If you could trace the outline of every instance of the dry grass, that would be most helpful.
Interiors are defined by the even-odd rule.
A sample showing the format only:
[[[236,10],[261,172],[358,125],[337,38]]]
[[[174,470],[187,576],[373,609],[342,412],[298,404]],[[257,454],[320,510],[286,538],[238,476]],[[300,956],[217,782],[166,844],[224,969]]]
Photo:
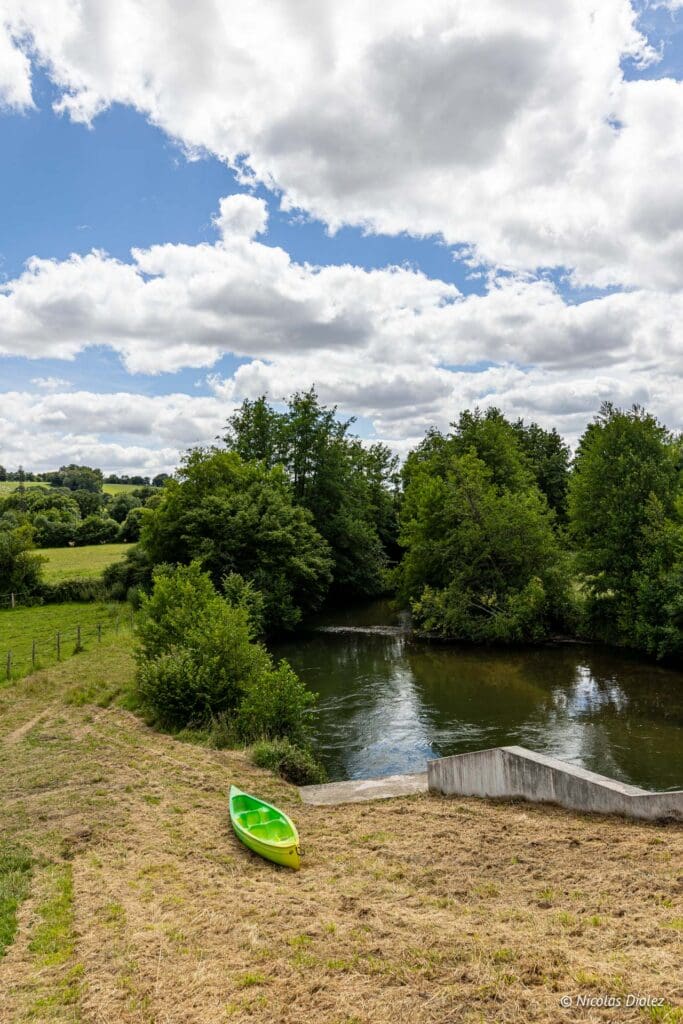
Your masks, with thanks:
[[[566,993],[663,995],[670,1006],[680,1005],[683,832],[680,828],[574,816],[559,809],[420,797],[332,809],[302,806],[294,789],[250,765],[244,754],[190,746],[151,731],[122,709],[83,703],[84,698],[109,702],[132,667],[123,646],[110,648],[106,666],[96,650],[0,691],[0,738],[0,786],[4,829],[34,853],[32,891],[20,910],[17,938],[0,964],[0,1021],[54,1021],[108,1024],[214,1024],[228,1021],[333,1024],[426,1024],[432,1022],[680,1021],[676,1010],[560,1010],[559,996]],[[298,875],[262,862],[237,843],[229,829],[226,794],[232,780],[280,804],[296,818],[305,846],[304,866]]]

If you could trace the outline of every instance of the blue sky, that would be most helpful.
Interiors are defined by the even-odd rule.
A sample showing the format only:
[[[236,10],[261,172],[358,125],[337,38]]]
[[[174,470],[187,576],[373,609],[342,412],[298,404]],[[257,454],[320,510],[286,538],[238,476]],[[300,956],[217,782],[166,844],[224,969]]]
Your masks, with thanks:
[[[147,433],[115,423],[89,427],[84,414],[63,413],[64,456],[90,449],[115,462],[169,460],[187,439],[201,440],[210,417],[208,401],[226,407],[262,386],[276,394],[320,380],[325,398],[358,415],[363,433],[403,444],[474,396],[547,420],[552,411],[539,393],[556,394],[553,373],[563,373],[567,394],[582,393],[563,416],[567,434],[575,433],[602,396],[659,398],[655,385],[634,375],[634,353],[606,341],[618,313],[627,332],[644,329],[616,299],[646,290],[648,303],[661,287],[678,296],[663,238],[652,242],[653,222],[673,215],[659,211],[665,187],[593,243],[590,220],[574,233],[563,221],[566,206],[576,202],[577,223],[594,196],[566,179],[540,225],[533,167],[521,162],[511,173],[503,153],[519,137],[521,158],[540,142],[549,168],[538,180],[556,185],[567,170],[561,147],[580,130],[578,85],[608,78],[579,59],[590,38],[575,20],[556,42],[577,85],[577,104],[547,110],[560,138],[556,167],[545,134],[530,136],[522,115],[552,73],[539,61],[539,77],[511,101],[502,127],[494,80],[510,54],[499,52],[496,19],[491,15],[489,50],[475,58],[493,62],[472,95],[482,109],[468,119],[469,80],[455,81],[469,59],[467,35],[439,87],[455,85],[443,126],[398,85],[379,123],[372,106],[386,102],[384,87],[368,85],[368,128],[357,111],[345,122],[342,99],[315,107],[315,89],[335,88],[320,81],[281,117],[254,130],[240,161],[254,171],[250,188],[229,168],[224,151],[236,146],[224,124],[239,123],[220,78],[225,68],[196,68],[197,115],[181,119],[176,89],[195,89],[191,74],[174,81],[184,68],[145,56],[150,66],[135,66],[135,55],[103,53],[102,68],[130,58],[129,78],[139,73],[138,99],[125,101],[117,83],[100,78],[86,55],[95,43],[85,22],[67,50],[57,26],[36,20],[31,37],[10,36],[30,61],[32,106],[7,100],[0,114],[0,279],[20,312],[22,342],[0,332],[0,393],[47,395],[52,405],[41,414],[52,431],[46,453],[31,450],[31,432],[5,460],[40,461],[59,453],[59,394],[186,395],[199,411],[195,429],[166,426],[158,436],[159,405]],[[174,297],[189,278],[188,293],[169,317],[171,327],[188,315],[187,341],[179,334],[174,357],[150,355],[149,339],[157,335],[159,308],[122,323],[121,304],[105,310],[101,281],[118,275],[112,261],[131,262],[131,248],[164,247],[164,261],[176,260],[177,245],[188,246],[193,268],[204,244],[214,251],[220,236],[213,220],[224,197],[238,197],[228,218],[231,234],[245,194],[250,218],[259,217],[257,199],[267,206],[267,231],[250,235],[254,298],[272,286],[269,247],[282,247],[291,262],[261,311],[250,309],[244,344],[233,298],[245,285],[226,282],[218,321],[225,324],[225,344],[216,344],[212,300],[196,295],[194,268],[158,272]],[[660,59],[646,61],[618,51],[632,45],[623,18],[627,0],[606,0],[615,51],[590,57],[597,64],[619,56],[624,80],[615,135],[630,130],[644,164],[631,172],[640,184],[650,171],[660,139],[643,144],[652,123],[652,97],[627,90],[640,79],[662,89],[658,110],[665,112],[683,75],[682,11],[640,2],[638,27]],[[83,254],[100,250],[90,285],[100,298],[61,289],[71,253]],[[244,86],[273,86],[273,108],[287,83],[275,56],[245,73]],[[375,47],[397,46],[410,25],[397,11],[394,30],[358,22]],[[400,265],[408,276],[324,274],[296,272],[296,264],[374,271]],[[17,280],[32,257],[54,261],[54,275],[42,272],[19,301]],[[603,139],[576,156],[579,167],[610,158]],[[339,338],[312,348],[308,336],[340,321]],[[601,329],[605,356],[591,362],[589,331]],[[422,55],[415,50],[416,82],[430,104],[427,71],[418,71]],[[662,130],[662,175],[672,166],[671,139]],[[302,290],[293,321],[276,309],[287,307],[299,280]],[[87,124],[80,119],[92,93],[103,110]],[[547,53],[555,45],[553,24],[539,16]],[[165,82],[150,101],[145,90],[151,80]],[[347,357],[350,337],[359,343],[357,363]],[[213,269],[202,281],[214,295],[217,277]],[[382,388],[392,375],[397,406]],[[282,48],[301,43],[299,24]],[[140,285],[156,277],[136,267]],[[258,348],[258,318],[264,323],[264,345]],[[506,103],[515,77],[501,83]],[[456,147],[443,141],[450,131],[459,133]],[[393,118],[396,135],[379,136]],[[651,364],[651,353],[636,354],[643,367]],[[376,380],[376,402],[363,379]],[[312,26],[310,52],[320,43]],[[399,325],[410,319],[404,344]],[[354,288],[365,297],[354,309]],[[435,63],[425,49],[425,69]],[[529,44],[520,18],[520,40]]]

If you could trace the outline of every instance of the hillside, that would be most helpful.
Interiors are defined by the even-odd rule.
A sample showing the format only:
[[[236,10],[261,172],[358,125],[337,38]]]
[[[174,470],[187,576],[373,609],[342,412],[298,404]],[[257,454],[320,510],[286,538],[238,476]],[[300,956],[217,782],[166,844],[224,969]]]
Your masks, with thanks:
[[[596,818],[580,818],[559,809],[420,797],[330,810],[300,805],[295,789],[250,765],[245,754],[193,746],[152,731],[115,702],[132,673],[128,637],[0,689],[0,800],[3,808],[0,853],[14,857],[14,893],[29,892],[19,909],[17,933],[0,962],[0,1020],[15,1023],[32,1021],[210,1024],[227,1021],[361,1023],[576,1020],[558,1007],[561,994],[596,996],[634,992],[680,1002],[683,829]],[[227,791],[232,781],[284,806],[297,820],[306,854],[302,871],[296,875],[257,859],[234,841],[227,817]],[[621,1009],[618,1021],[680,1021],[680,1011]],[[615,1011],[581,1011],[582,1021],[612,1020]]]

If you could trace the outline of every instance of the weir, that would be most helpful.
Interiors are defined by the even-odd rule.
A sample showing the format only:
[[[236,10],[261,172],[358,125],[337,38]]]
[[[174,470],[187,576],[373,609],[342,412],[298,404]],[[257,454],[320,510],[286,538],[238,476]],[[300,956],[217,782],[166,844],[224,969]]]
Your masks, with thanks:
[[[557,804],[571,810],[588,813],[614,814],[645,820],[673,819],[683,821],[683,790],[652,792],[598,774],[549,756],[517,746],[506,746],[470,752],[428,761],[426,774],[397,775],[381,778],[352,780],[321,785],[300,787],[299,792],[305,804],[332,805],[427,793],[501,799],[520,799]]]

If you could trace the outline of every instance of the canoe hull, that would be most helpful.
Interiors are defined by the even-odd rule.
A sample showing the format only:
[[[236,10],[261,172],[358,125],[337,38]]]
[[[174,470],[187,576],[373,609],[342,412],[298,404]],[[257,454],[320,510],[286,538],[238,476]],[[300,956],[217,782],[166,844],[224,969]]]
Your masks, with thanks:
[[[294,824],[284,812],[260,799],[231,786],[229,803],[231,823],[236,836],[248,849],[260,856],[276,864],[298,870],[300,866],[300,854],[298,833]]]
[[[233,822],[233,830],[242,843],[256,854],[277,864],[299,870],[300,866],[300,856],[298,846],[294,843],[286,847],[282,847],[260,841],[254,837],[240,830]]]

